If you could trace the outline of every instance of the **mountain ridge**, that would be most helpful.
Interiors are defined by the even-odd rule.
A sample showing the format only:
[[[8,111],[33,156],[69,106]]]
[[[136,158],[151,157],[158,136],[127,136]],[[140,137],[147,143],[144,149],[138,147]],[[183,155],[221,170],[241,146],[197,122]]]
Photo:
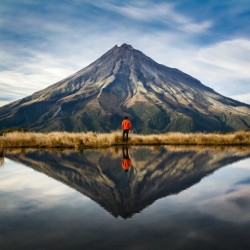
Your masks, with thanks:
[[[208,132],[217,131],[226,132],[250,128],[250,105],[239,102],[221,95],[191,76],[175,68],[170,68],[158,63],[126,43],[119,47],[116,45],[88,66],[54,84],[27,97],[0,108],[0,129],[12,127],[24,127],[34,131],[70,131],[74,132],[83,131],[93,131],[106,132],[119,129],[121,121],[125,115],[131,118],[135,132],[146,133],[156,133],[172,131],[191,132],[204,131]]]

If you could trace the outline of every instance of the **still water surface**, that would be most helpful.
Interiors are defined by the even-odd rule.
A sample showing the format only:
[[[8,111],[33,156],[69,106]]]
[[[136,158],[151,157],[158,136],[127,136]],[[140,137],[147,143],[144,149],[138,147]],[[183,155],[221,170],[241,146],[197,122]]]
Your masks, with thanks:
[[[0,178],[0,250],[31,249],[39,250],[52,249],[157,249],[250,249],[250,150],[234,148],[202,148],[146,148],[117,148],[104,151],[88,150],[82,152],[66,151],[61,152],[41,151],[9,151],[4,153],[4,161],[1,157]]]

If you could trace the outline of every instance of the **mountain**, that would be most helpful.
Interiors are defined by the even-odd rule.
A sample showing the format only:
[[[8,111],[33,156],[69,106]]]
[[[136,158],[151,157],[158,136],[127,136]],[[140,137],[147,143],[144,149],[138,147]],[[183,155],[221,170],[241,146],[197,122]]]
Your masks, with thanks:
[[[129,152],[132,165],[128,172],[125,172],[121,166],[122,156],[121,152],[113,153],[109,151],[87,150],[80,152],[26,151],[11,153],[6,152],[5,157],[23,164],[47,175],[73,188],[96,202],[115,217],[120,216],[124,218],[128,218],[141,211],[159,199],[174,194],[176,194],[198,183],[202,178],[222,167],[245,158],[250,157],[250,151],[241,151],[231,147],[225,150],[219,148],[199,149],[182,148],[175,150],[166,147],[162,147],[158,150],[147,148],[132,148]]]
[[[131,46],[123,43],[120,47],[115,46],[94,62],[85,68],[63,80],[43,90],[37,92],[32,95],[4,106],[0,108],[0,129],[15,127],[27,128],[33,131],[95,131],[106,132],[120,128],[120,124],[124,116],[129,116],[132,121],[134,131],[141,133],[155,133],[171,131],[193,132],[200,131],[221,131],[226,132],[250,128],[250,105],[245,104],[223,96],[217,93],[194,78],[174,68],[167,67],[156,62]]]

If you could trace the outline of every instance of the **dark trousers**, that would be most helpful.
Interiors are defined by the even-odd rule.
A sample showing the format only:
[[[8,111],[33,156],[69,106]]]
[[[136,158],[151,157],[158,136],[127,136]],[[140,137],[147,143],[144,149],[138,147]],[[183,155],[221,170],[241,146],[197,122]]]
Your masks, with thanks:
[[[123,142],[128,142],[128,136],[129,130],[123,130]]]
[[[123,146],[122,150],[123,154],[123,159],[129,159],[128,146],[126,145],[127,146]]]

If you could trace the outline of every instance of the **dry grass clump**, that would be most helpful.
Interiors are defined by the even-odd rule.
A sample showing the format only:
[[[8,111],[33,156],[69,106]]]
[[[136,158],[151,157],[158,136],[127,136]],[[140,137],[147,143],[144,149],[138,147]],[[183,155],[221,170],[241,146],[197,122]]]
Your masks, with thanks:
[[[12,133],[8,133],[4,136],[0,137],[0,148],[75,148],[77,149],[93,147],[105,147],[118,145],[122,145],[122,137],[120,132],[104,133],[96,133],[94,132],[80,133],[54,132],[48,133],[14,132]],[[207,146],[214,145],[250,145],[250,131],[238,131],[238,132],[222,134],[216,133],[180,133],[176,132],[163,134],[147,135],[130,134],[129,145],[203,145]]]
[[[12,133],[7,133],[4,137],[0,137],[0,148],[23,148],[21,147],[30,148],[73,148],[96,147],[102,147],[109,146],[113,145],[117,143],[118,145],[120,138],[120,134],[116,132],[109,134],[91,132],[83,133],[71,133],[63,132],[41,133],[26,133],[14,132]]]
[[[134,135],[131,139],[131,144],[146,144],[150,145],[154,144],[171,145],[250,145],[250,131],[237,131],[239,132],[221,134],[217,133],[183,133],[175,132],[163,134],[155,135]]]

